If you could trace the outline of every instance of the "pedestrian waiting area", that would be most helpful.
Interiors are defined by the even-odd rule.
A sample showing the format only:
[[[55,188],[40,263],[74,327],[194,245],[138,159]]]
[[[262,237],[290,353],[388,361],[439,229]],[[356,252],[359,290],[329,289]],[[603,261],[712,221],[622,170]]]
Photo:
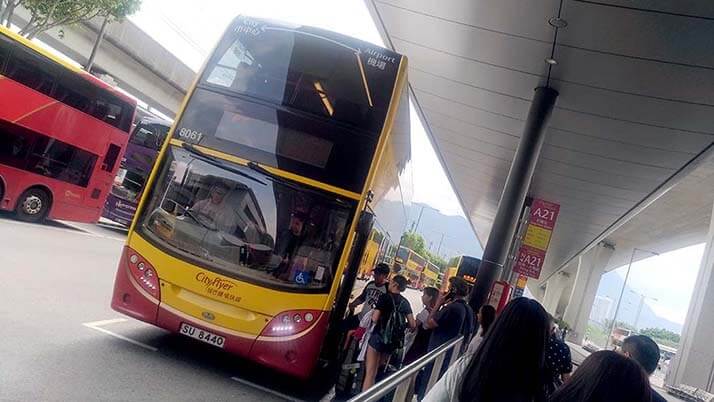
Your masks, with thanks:
[[[549,401],[617,402],[650,401],[710,401],[714,398],[701,391],[684,386],[661,389],[651,387],[649,377],[656,370],[660,355],[659,346],[651,339],[642,335],[634,335],[626,339],[618,350],[603,350],[592,353],[576,345],[567,344],[552,318],[538,301],[522,297],[512,299],[497,315],[492,306],[482,306],[476,315],[466,302],[465,315],[454,313],[461,308],[459,298],[467,292],[459,291],[459,282],[452,282],[450,292],[438,293],[433,304],[426,288],[422,297],[424,308],[415,319],[410,309],[402,309],[399,279],[391,278],[386,295],[382,293],[372,309],[366,308],[368,317],[362,316],[361,325],[368,325],[363,331],[357,330],[350,333],[360,338],[346,341],[342,368],[337,385],[323,401],[334,400],[356,402],[379,401]],[[446,319],[456,321],[458,325],[448,325],[449,330],[457,329],[456,335],[436,346],[434,336],[446,328]],[[396,331],[397,336],[403,336],[408,342],[397,342],[395,347],[386,347],[390,336],[384,332],[402,328],[403,332]],[[420,356],[414,358],[411,348],[424,346],[416,340],[428,332],[430,339]],[[402,327],[391,324],[392,320],[402,320]],[[450,294],[452,299],[444,300]]]

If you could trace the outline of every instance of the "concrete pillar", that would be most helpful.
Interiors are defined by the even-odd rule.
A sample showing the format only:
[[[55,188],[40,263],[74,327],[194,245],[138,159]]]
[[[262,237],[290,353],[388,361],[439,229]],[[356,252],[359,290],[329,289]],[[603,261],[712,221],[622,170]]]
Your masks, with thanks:
[[[559,301],[558,301],[554,316],[560,318],[564,317],[565,310],[569,302],[572,291],[574,284],[575,274],[569,274],[569,278]],[[576,269],[573,270],[576,271]]]
[[[678,352],[671,364],[665,381],[669,385],[685,384],[712,392],[714,380],[714,348],[712,344],[712,337],[714,333],[714,277],[712,273],[714,269],[714,209],[713,211],[706,246],[685,322]]]
[[[484,249],[475,284],[471,292],[469,303],[475,312],[486,302],[496,278],[498,278],[505,263],[517,228],[520,216],[540,154],[545,137],[547,125],[555,102],[559,93],[550,87],[537,87],[535,92],[518,146],[510,167],[509,173],[501,196],[488,240]]]
[[[559,303],[565,290],[569,287],[570,281],[570,274],[566,272],[561,271],[548,280],[547,283],[544,297],[542,303],[545,309],[554,316],[556,316]]]
[[[614,246],[601,242],[579,258],[578,268],[573,287],[568,304],[565,310],[564,321],[570,325],[571,329],[568,335],[568,340],[577,344],[581,344],[583,340],[587,326],[590,313],[601,277],[614,250]]]

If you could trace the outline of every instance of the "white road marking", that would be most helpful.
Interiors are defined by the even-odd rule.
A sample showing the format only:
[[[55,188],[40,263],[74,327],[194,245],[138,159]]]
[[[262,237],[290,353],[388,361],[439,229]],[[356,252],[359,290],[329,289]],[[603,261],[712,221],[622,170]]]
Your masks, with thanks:
[[[73,222],[69,221],[58,220],[60,223],[82,233],[90,236],[108,239],[118,241],[124,241],[127,239],[120,237],[116,237],[108,235],[99,234],[88,230],[88,229],[78,225]],[[94,225],[101,227],[98,223]]]
[[[126,321],[125,319],[114,319],[112,320],[106,320],[87,323],[81,324],[84,326],[106,334],[125,341],[140,347],[150,350],[154,352],[158,351],[158,348],[152,346],[135,340],[119,334],[113,332],[99,326],[100,325],[107,325],[111,323],[116,323]]]
[[[237,377],[231,377],[232,380],[259,390],[273,395],[278,397],[287,401],[296,402],[303,402],[302,400],[279,392],[244,379]]]
[[[83,325],[88,326],[92,326],[92,327],[96,326],[100,326],[129,321],[127,320],[129,319],[121,318],[114,318],[116,319],[111,319],[96,321],[85,323],[83,323]]]

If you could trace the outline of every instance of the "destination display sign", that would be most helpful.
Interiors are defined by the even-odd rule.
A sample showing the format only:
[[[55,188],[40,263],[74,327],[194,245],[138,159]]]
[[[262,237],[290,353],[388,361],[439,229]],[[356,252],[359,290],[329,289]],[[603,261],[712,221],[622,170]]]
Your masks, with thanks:
[[[514,265],[514,272],[518,273],[531,278],[538,279],[540,275],[555,224],[559,213],[560,205],[540,199],[535,199],[531,206],[528,225]]]

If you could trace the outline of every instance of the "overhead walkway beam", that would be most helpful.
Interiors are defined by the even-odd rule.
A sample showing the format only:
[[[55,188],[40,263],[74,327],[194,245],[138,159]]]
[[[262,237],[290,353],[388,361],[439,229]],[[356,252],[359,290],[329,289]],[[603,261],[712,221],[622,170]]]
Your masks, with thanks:
[[[544,141],[547,124],[559,93],[550,87],[537,87],[535,92],[521,138],[510,168],[503,192],[501,196],[491,232],[484,251],[476,282],[470,297],[470,304],[476,312],[485,302],[494,281],[502,269],[507,258],[511,243],[517,227],[520,213],[524,204]]]

